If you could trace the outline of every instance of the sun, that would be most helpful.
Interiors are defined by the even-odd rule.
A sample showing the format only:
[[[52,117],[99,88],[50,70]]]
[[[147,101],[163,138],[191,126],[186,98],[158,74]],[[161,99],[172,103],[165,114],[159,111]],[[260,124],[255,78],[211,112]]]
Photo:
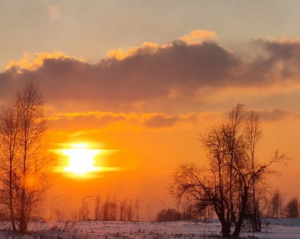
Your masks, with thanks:
[[[103,143],[88,142],[90,143],[59,143],[63,148],[52,149],[50,150],[59,156],[58,158],[57,165],[53,169],[54,172],[61,173],[68,177],[72,177],[85,179],[86,178],[103,177],[104,173],[122,170],[122,168],[115,166],[110,165],[105,162],[110,154],[116,151],[111,149],[105,149]],[[63,155],[65,157],[60,157]]]
[[[63,149],[62,148],[61,153],[69,158],[68,165],[63,168],[63,172],[71,173],[77,176],[84,176],[89,173],[102,170],[101,169],[101,168],[95,166],[95,157],[99,154],[100,154],[102,150],[89,148],[89,144],[83,143],[80,143],[76,144],[70,144],[71,148],[67,149]]]

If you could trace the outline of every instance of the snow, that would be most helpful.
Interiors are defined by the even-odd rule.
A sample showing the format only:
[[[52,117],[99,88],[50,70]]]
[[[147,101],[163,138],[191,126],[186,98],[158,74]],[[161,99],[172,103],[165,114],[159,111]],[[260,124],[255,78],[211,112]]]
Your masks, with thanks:
[[[73,222],[31,222],[29,225],[29,233],[25,235],[14,234],[8,230],[10,229],[10,222],[0,222],[0,238],[29,239],[190,239],[213,238],[217,238],[220,232],[220,223],[216,220],[212,220],[208,223],[202,222],[188,221],[166,222],[111,222],[95,221]],[[270,239],[285,239],[300,238],[300,219],[264,219],[264,227],[263,232],[257,233],[253,235],[257,238]],[[253,234],[246,232],[241,233],[241,238],[251,238]]]

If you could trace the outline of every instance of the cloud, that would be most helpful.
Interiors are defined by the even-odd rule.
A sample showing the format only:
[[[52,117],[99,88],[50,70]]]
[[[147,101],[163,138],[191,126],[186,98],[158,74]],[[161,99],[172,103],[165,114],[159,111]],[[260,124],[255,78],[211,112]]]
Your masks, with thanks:
[[[53,20],[53,19],[57,19],[61,17],[61,11],[59,7],[55,5],[51,6],[49,6],[48,9],[49,18]]]
[[[295,118],[299,119],[300,117],[300,113],[295,111],[286,110],[278,109],[274,109],[272,110],[258,111],[260,115],[261,120],[264,121],[278,121],[283,120],[289,118]]]
[[[48,121],[51,126],[51,129],[56,131],[77,132],[81,131],[83,128],[87,131],[110,130],[119,131],[123,131],[127,130],[131,131],[152,130],[173,130],[187,128],[200,127],[204,124],[213,125],[226,121],[228,115],[228,111],[218,111],[194,112],[185,114],[171,115],[153,112],[154,113],[118,113],[108,112],[93,111],[89,112],[68,113],[57,116],[48,117]],[[280,109],[273,109],[271,110],[259,110],[255,111],[260,115],[261,122],[272,122],[281,121],[287,119],[300,119],[300,112]]]
[[[144,42],[140,47],[133,47],[125,51],[122,49],[114,50],[110,50],[107,55],[110,58],[119,60],[123,60],[123,59],[128,57],[132,57],[136,55],[143,54],[155,54],[158,50],[162,48],[166,48],[168,46],[162,46],[162,47],[155,43],[148,42]]]
[[[88,112],[67,113],[57,116],[48,117],[48,121],[54,130],[60,130],[79,131],[83,128],[86,130],[95,130],[93,129],[104,130],[110,129],[119,130],[137,130],[146,129],[153,130],[174,129],[177,127],[189,127],[204,122],[218,120],[225,116],[224,112],[203,112],[174,115],[170,115],[159,113],[120,113],[92,111]]]
[[[36,70],[43,65],[44,61],[47,59],[57,59],[55,60],[73,59],[81,62],[85,61],[84,57],[72,57],[65,54],[61,52],[48,53],[46,52],[37,53],[32,56],[25,52],[20,60],[16,61],[13,60],[7,63],[5,70],[12,70],[10,69],[18,70],[19,73],[22,73],[22,70],[28,70],[32,71]]]
[[[204,41],[217,42],[219,41],[218,37],[215,32],[204,30],[196,30],[192,31],[187,35],[181,37],[178,39],[188,44],[189,45],[200,44],[204,42]]]
[[[216,34],[214,32],[205,30],[196,30],[192,31],[187,35],[181,37],[175,40],[173,43],[161,45],[154,43],[149,42],[145,42],[139,47],[133,47],[125,51],[122,49],[114,50],[110,50],[107,55],[110,58],[121,60],[128,57],[132,57],[136,55],[150,54],[154,54],[163,49],[170,48],[174,45],[174,42],[177,42],[178,44],[183,43],[189,45],[199,45],[203,43],[204,42],[218,42],[218,38]]]
[[[250,82],[258,84],[264,84],[279,81],[289,81],[287,80],[299,81],[300,71],[298,66],[300,62],[300,39],[285,39],[287,38],[279,40],[269,39],[257,39],[253,41],[253,45],[257,47],[261,50],[261,53],[257,55],[253,61],[248,63],[247,68],[245,68],[245,75]]]
[[[251,47],[260,50],[249,60],[222,46],[218,43],[216,34],[208,31],[196,30],[165,45],[160,45],[153,43],[145,43],[138,47],[127,50],[121,50],[111,51],[108,58],[102,60],[96,64],[87,63],[81,58],[71,57],[60,52],[52,53],[41,53],[31,57],[26,53],[20,61],[11,61],[4,72],[0,73],[0,95],[3,99],[22,82],[29,80],[37,81],[47,102],[73,102],[73,104],[85,102],[106,102],[102,105],[119,103],[137,105],[156,101],[185,102],[207,98],[205,89],[209,89],[210,95],[221,89],[246,89],[251,88],[252,91],[259,90],[262,86],[271,87],[282,82],[292,82],[299,85],[300,70],[299,66],[300,60],[300,42],[296,40],[284,40],[256,39]],[[157,122],[164,119],[157,117]]]
[[[158,128],[171,127],[175,125],[180,119],[177,117],[168,117],[162,114],[158,114],[160,115],[155,115],[150,118],[151,119],[146,120],[144,124],[146,127],[153,128]]]
[[[75,113],[70,113],[48,118],[48,120],[52,126],[56,129],[69,129],[70,131],[79,130],[83,127],[88,130],[97,129],[108,129],[122,130],[126,129],[133,130],[138,130],[144,128],[170,128],[174,126],[176,122],[170,124],[170,120],[177,117],[168,116],[163,114],[151,113],[146,113],[140,114],[134,113],[130,114],[106,112],[93,111],[82,113],[81,112]],[[180,119],[178,117],[178,122]]]
[[[76,59],[67,57],[51,58],[44,58],[41,64],[30,64],[27,55],[23,60],[9,64],[5,73],[0,74],[0,80],[4,78],[7,82],[20,81],[27,79],[37,80],[42,89],[47,100],[88,100],[132,102],[142,100],[147,100],[155,98],[167,97],[175,91],[180,95],[189,95],[190,91],[206,85],[215,84],[221,85],[230,80],[233,71],[239,65],[238,60],[232,53],[213,42],[203,42],[200,44],[189,45],[182,41],[175,41],[167,47],[156,47],[150,44],[144,44],[142,47],[135,50],[122,60],[111,58],[106,59],[97,64],[89,64]],[[14,66],[21,68],[22,72],[17,75]],[[9,83],[6,88],[10,87]]]

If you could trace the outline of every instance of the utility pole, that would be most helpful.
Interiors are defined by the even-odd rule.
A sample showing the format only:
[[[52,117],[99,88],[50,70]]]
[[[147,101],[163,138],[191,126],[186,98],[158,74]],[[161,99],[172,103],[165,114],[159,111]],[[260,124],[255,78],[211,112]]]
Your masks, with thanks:
[[[51,221],[52,217],[52,206],[53,200],[60,198],[58,197],[53,197],[50,201],[50,212],[49,221]]]

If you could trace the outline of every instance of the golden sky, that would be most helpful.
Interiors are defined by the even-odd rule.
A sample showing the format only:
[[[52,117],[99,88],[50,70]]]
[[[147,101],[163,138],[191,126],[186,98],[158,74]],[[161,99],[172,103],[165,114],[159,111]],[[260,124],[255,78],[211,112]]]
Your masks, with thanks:
[[[26,80],[36,81],[43,95],[45,104],[45,114],[50,124],[48,134],[51,150],[59,150],[72,143],[89,143],[104,151],[95,156],[97,167],[108,167],[89,178],[77,177],[67,177],[59,172],[53,172],[53,183],[47,203],[51,197],[60,197],[59,201],[64,207],[67,215],[79,208],[82,197],[93,195],[88,200],[91,208],[97,194],[105,198],[107,194],[119,199],[140,197],[142,219],[147,219],[147,206],[151,205],[153,218],[162,205],[157,199],[165,200],[167,206],[175,206],[166,189],[172,172],[177,165],[188,160],[202,164],[206,164],[206,156],[199,142],[199,136],[212,126],[225,120],[228,111],[239,103],[245,104],[248,109],[256,109],[261,115],[263,135],[258,154],[261,160],[268,159],[276,149],[292,158],[288,167],[279,167],[283,175],[278,179],[272,178],[273,188],[279,187],[285,194],[287,198],[300,195],[295,186],[300,184],[299,170],[300,103],[300,62],[299,1],[225,1],[190,1],[186,4],[181,1],[130,1],[126,4],[122,1],[29,1],[25,0],[21,2],[11,1],[1,1],[0,16],[1,41],[0,48],[0,104],[3,105],[10,100],[14,93]],[[61,152],[58,157],[57,166],[68,159]]]

